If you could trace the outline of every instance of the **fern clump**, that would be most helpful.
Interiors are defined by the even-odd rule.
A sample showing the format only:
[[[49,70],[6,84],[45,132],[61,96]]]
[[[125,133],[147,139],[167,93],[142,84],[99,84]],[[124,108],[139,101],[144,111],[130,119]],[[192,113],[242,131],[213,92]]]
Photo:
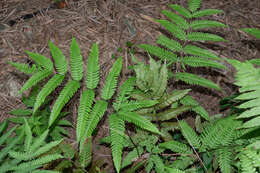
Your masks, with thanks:
[[[224,11],[220,10],[212,9],[200,10],[202,0],[189,0],[188,9],[176,4],[169,5],[169,7],[178,13],[175,13],[169,10],[163,10],[162,12],[169,20],[160,19],[155,21],[160,23],[169,33],[175,37],[175,39],[172,39],[164,35],[159,36],[156,43],[161,47],[145,44],[138,45],[138,47],[159,58],[166,61],[168,65],[175,64],[175,69],[173,70],[177,72],[173,75],[177,81],[180,80],[192,85],[198,85],[209,88],[220,90],[221,88],[216,84],[195,74],[188,73],[185,66],[194,67],[208,67],[222,69],[227,68],[221,63],[221,59],[209,50],[201,48],[194,44],[196,42],[203,42],[208,41],[217,42],[221,41],[222,42],[227,40],[217,35],[208,33],[202,29],[214,28],[219,27],[226,27],[226,25],[220,22],[211,20],[199,19],[205,16],[222,13]]]

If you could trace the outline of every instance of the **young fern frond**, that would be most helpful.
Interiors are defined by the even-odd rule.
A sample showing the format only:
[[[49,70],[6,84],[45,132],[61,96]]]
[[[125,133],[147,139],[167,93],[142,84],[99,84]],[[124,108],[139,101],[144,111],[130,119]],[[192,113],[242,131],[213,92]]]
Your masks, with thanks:
[[[223,13],[223,10],[213,9],[206,9],[204,10],[200,10],[193,13],[192,16],[193,18],[197,18],[210,15],[216,14]]]
[[[201,1],[203,0],[189,0],[188,3],[189,9],[191,12],[195,12],[199,7],[200,9]]]
[[[134,89],[135,79],[134,77],[131,77],[127,79],[120,87],[119,91],[120,91],[117,97],[116,96],[116,100],[113,104],[113,108],[117,111],[120,109],[122,104],[126,102],[127,102],[128,98],[133,90]]]
[[[220,22],[207,20],[196,20],[190,23],[190,27],[195,30],[204,28],[219,27],[226,27],[226,25]]]
[[[172,51],[180,52],[182,49],[182,47],[180,43],[167,37],[163,35],[160,35],[157,40],[157,44],[159,44],[167,48]]]
[[[29,89],[33,86],[40,82],[41,81],[46,78],[50,75],[51,75],[52,72],[48,70],[42,70],[44,71],[40,71],[33,74],[30,79],[29,78],[20,90],[19,92],[20,94]]]
[[[36,64],[40,66],[44,69],[48,71],[52,72],[53,68],[53,64],[51,60],[50,59],[45,57],[45,56],[35,53],[29,51],[25,51],[30,58],[34,61],[36,62]]]
[[[92,111],[87,118],[87,128],[86,126],[85,131],[82,139],[85,139],[91,136],[99,121],[103,116],[107,108],[108,103],[107,102],[102,100],[98,100],[94,106],[92,110]]]
[[[159,57],[162,60],[167,60],[176,62],[177,60],[177,55],[176,55],[173,53],[159,47],[147,44],[141,44],[139,45],[138,46],[138,47],[143,49],[152,55]]]
[[[80,81],[82,79],[83,75],[83,62],[82,57],[81,55],[79,46],[76,41],[75,38],[72,38],[70,52],[70,67],[72,79],[76,81]]]
[[[116,170],[119,173],[120,171],[121,164],[122,158],[122,152],[124,144],[124,137],[125,125],[123,120],[115,114],[111,114],[109,118],[110,132],[111,140],[112,140],[111,144],[111,148],[112,152],[113,160]]]
[[[222,148],[217,150],[216,153],[216,157],[219,164],[220,169],[222,173],[231,173],[232,171],[232,167],[231,167],[233,158],[232,154],[233,156],[232,149],[230,148],[224,147]]]
[[[92,47],[89,55],[87,68],[86,83],[87,88],[92,89],[96,88],[98,84],[99,80],[99,72],[100,68],[99,61],[99,53],[98,46],[95,42]]]
[[[60,49],[54,44],[50,41],[49,42],[49,46],[52,57],[54,61],[55,67],[57,71],[60,75],[65,75],[67,72],[68,68],[68,64],[66,59],[64,55]]]
[[[188,65],[192,67],[209,67],[222,69],[226,69],[226,66],[222,65],[222,64],[215,61],[209,61],[208,59],[199,57],[187,56],[186,56],[181,59],[181,63],[185,64],[183,65]]]
[[[163,10],[162,13],[174,22],[175,22],[177,26],[184,29],[188,29],[189,27],[189,23],[182,17],[176,14],[171,12],[172,11],[167,10]]]
[[[116,89],[118,80],[117,80],[119,76],[122,69],[122,57],[121,57],[117,59],[110,71],[106,79],[105,85],[104,86],[101,92],[101,98],[105,100],[106,100],[110,99],[113,95]]]
[[[122,110],[118,112],[118,116],[124,120],[125,121],[127,121],[136,125],[139,127],[151,132],[158,134],[160,134],[159,130],[149,121],[138,114],[134,112],[126,112]]]
[[[189,45],[189,44],[185,46],[183,50],[186,54],[188,54],[196,56],[208,58],[216,60],[220,60],[221,59],[214,54],[209,51],[210,50],[200,48],[196,46],[192,45]]]
[[[80,103],[78,110],[77,125],[76,129],[77,141],[79,142],[82,138],[84,134],[85,130],[86,125],[87,127],[87,120],[89,115],[90,117],[91,108],[94,101],[95,94],[93,90],[88,89],[83,91],[81,96]]]
[[[43,103],[44,103],[46,97],[57,87],[61,84],[65,76],[64,75],[56,74],[44,85],[44,86],[38,94],[36,98],[36,101],[35,101],[33,113],[35,113],[42,104]]]
[[[185,8],[177,4],[172,4],[168,6],[170,7],[174,10],[176,11],[183,16],[187,18],[191,18],[192,16],[192,14]]]
[[[206,79],[190,73],[184,73],[180,72],[175,74],[176,80],[181,80],[189,84],[194,85],[199,85],[214,89],[221,90],[221,88],[216,84]]]
[[[48,126],[50,127],[55,121],[60,113],[65,104],[69,101],[72,96],[76,93],[80,86],[80,84],[79,82],[74,80],[70,80],[65,86],[62,90],[53,107],[52,110],[49,120]]]
[[[199,137],[193,129],[188,125],[186,121],[179,121],[179,125],[181,129],[182,134],[192,147],[196,148],[196,149],[200,148],[201,144],[200,143],[200,139]]]
[[[181,29],[181,28],[176,25],[172,23],[167,20],[155,20],[159,23],[168,31],[172,34],[177,38],[181,40],[185,40],[186,36],[186,35],[185,31]]]
[[[189,32],[191,33],[187,34],[187,40],[192,41],[209,41],[220,42],[224,42],[227,41],[223,38],[219,36],[212,34],[201,32]]]
[[[30,74],[38,72],[38,70],[35,64],[31,65],[33,66],[31,67],[30,68],[28,64],[21,63],[9,62],[7,63],[11,65],[14,67],[18,70],[26,74]]]

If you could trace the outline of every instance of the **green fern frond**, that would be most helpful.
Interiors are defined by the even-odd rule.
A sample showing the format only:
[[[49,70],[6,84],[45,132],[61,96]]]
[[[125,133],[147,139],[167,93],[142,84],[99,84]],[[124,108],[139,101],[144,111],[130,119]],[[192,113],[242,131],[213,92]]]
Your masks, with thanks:
[[[16,116],[27,116],[32,114],[32,110],[30,109],[15,109],[11,111],[8,113]]]
[[[195,30],[205,28],[220,27],[226,27],[226,25],[220,22],[207,20],[196,20],[190,23],[190,27]]]
[[[24,123],[25,121],[24,125],[25,135],[26,135],[24,143],[24,149],[25,151],[29,151],[32,141],[33,136],[32,135],[31,127],[30,127],[26,118],[24,118]]]
[[[120,91],[117,97],[116,96],[116,100],[113,104],[114,109],[117,111],[119,110],[122,104],[126,102],[129,96],[133,90],[134,89],[135,79],[134,77],[131,77],[127,79],[120,87],[119,91]]]
[[[52,110],[49,120],[48,126],[50,127],[55,121],[60,113],[65,104],[66,104],[79,88],[80,87],[80,83],[79,82],[74,80],[70,80],[65,86],[62,90],[53,107]]]
[[[189,9],[191,12],[195,12],[199,7],[200,9],[201,1],[203,0],[189,0],[188,5],[189,5]]]
[[[165,92],[167,87],[168,77],[168,72],[166,64],[166,61],[161,67],[158,77],[158,79],[157,80],[153,80],[153,83],[151,89],[153,91],[155,99],[156,98],[161,98],[161,97]]]
[[[15,129],[16,131],[17,126],[14,127],[9,130],[7,131],[9,132],[4,133],[0,138],[0,147],[5,141],[6,143],[6,141],[14,131]]]
[[[237,107],[242,109],[251,108],[258,106],[260,106],[260,98],[255,98],[257,99],[253,99],[244,103],[240,104],[242,105],[237,106]]]
[[[241,166],[243,173],[256,173],[258,172],[254,166],[253,161],[245,154],[241,153],[239,159],[240,157]]]
[[[256,117],[252,119],[251,119],[243,124],[242,127],[242,128],[246,128],[259,127],[260,123],[260,116],[259,116],[257,117]]]
[[[163,10],[162,13],[174,22],[175,22],[177,26],[184,29],[188,29],[189,27],[189,23],[182,17],[176,14],[172,13],[172,12],[167,10]]]
[[[185,40],[186,36],[186,34],[184,30],[183,30],[178,26],[172,23],[167,20],[155,20],[159,23],[168,31],[177,38],[181,40]]]
[[[91,163],[92,157],[92,138],[90,137],[88,138],[84,141],[81,142],[84,143],[81,148],[80,151],[79,155],[79,159],[81,166],[81,167],[85,168],[86,167]]]
[[[21,170],[29,168],[34,166],[43,165],[52,161],[57,160],[63,158],[63,156],[59,154],[51,154],[53,155],[49,155],[41,157],[35,160],[23,163],[20,164],[13,168],[11,169],[14,170]]]
[[[220,42],[224,42],[227,41],[223,38],[219,36],[212,34],[200,32],[192,32],[187,35],[187,39],[190,41],[211,41]]]
[[[197,149],[200,148],[201,144],[200,143],[200,139],[199,137],[193,129],[188,125],[186,121],[179,121],[179,126],[180,124],[181,131],[186,140],[188,141],[191,146]]]
[[[242,31],[243,31],[259,39],[260,39],[260,30],[256,28],[243,28]]]
[[[160,35],[157,40],[157,44],[159,44],[167,48],[172,51],[180,52],[182,49],[182,47],[180,43],[167,37],[163,35]]]
[[[208,58],[218,60],[219,60],[221,59],[214,54],[208,50],[207,49],[203,49],[199,47],[192,45],[186,45],[183,50],[186,54],[194,55],[196,56]]]
[[[64,55],[60,49],[54,44],[50,41],[49,42],[49,46],[52,57],[54,61],[54,63],[58,73],[62,75],[65,75],[67,73],[68,67],[68,63]]]
[[[26,82],[20,90],[19,92],[20,94],[29,89],[33,86],[37,84],[39,82],[46,78],[50,75],[51,75],[52,72],[48,70],[42,70],[44,71],[40,71],[33,74],[33,76],[31,76],[31,78],[26,81]]]
[[[33,153],[36,152],[36,151],[40,146],[44,144],[46,138],[49,132],[49,130],[45,130],[43,134],[42,132],[42,135],[37,138],[36,139],[30,147],[29,153]]]
[[[81,55],[79,46],[76,41],[75,38],[72,38],[70,52],[70,67],[72,79],[76,81],[80,81],[82,79],[83,75],[83,62],[82,57]]]
[[[171,108],[166,110],[166,111],[158,113],[155,117],[152,113],[152,117],[149,118],[152,118],[153,121],[155,121],[159,120],[164,121],[171,120],[169,119],[175,118],[182,113],[187,111],[191,109],[193,107],[189,106],[180,106],[176,108]]]
[[[134,124],[138,126],[139,127],[152,132],[155,133],[160,134],[159,130],[149,121],[143,117],[138,114],[134,112],[130,112],[120,111],[118,112],[118,116],[122,118],[124,120]]]
[[[176,55],[173,53],[159,47],[147,44],[141,44],[139,45],[138,46],[138,47],[143,49],[152,55],[159,57],[161,60],[165,60],[166,58],[166,60],[176,62],[177,60],[177,55]]]
[[[84,137],[82,138],[87,138],[92,135],[92,133],[96,127],[100,119],[101,119],[105,112],[107,108],[108,103],[107,102],[102,100],[98,100],[94,106],[91,113],[89,115],[87,121],[87,127],[85,129]]]
[[[185,144],[177,141],[171,140],[172,141],[164,142],[159,144],[159,147],[165,148],[177,153],[184,154],[193,154],[193,153],[192,149]]]
[[[206,9],[204,10],[200,10],[193,13],[192,16],[193,18],[197,18],[210,15],[216,14],[223,13],[223,10],[213,9]]]
[[[141,100],[139,101],[135,101],[125,102],[121,104],[120,109],[120,110],[127,111],[133,111],[143,108],[151,107],[157,104],[159,102],[155,100]]]
[[[216,84],[204,78],[202,78],[196,75],[188,73],[184,73],[180,72],[175,74],[176,80],[181,80],[189,84],[194,85],[198,85],[206,87],[215,89],[220,90],[222,89]]]
[[[237,119],[244,118],[250,118],[260,114],[260,107],[254,107],[254,108],[247,110],[240,114],[237,118]]]
[[[192,14],[185,8],[179,5],[175,4],[172,4],[168,6],[170,7],[176,11],[183,16],[187,18],[191,18],[192,16]]]
[[[43,146],[39,148],[33,153],[34,157],[37,157],[49,151],[53,148],[59,145],[63,140],[62,138],[61,140],[57,141],[50,142]]]
[[[118,80],[118,76],[119,76],[122,69],[122,57],[121,57],[116,60],[116,61],[113,65],[106,79],[105,85],[104,86],[101,92],[101,98],[105,100],[106,100],[110,99],[113,95],[116,89]]]
[[[110,131],[112,143],[111,141],[111,148],[112,152],[113,160],[117,173],[121,172],[120,171],[122,156],[122,152],[124,144],[124,134],[123,136],[125,129],[125,125],[123,120],[115,114],[111,114],[109,118]]]
[[[77,141],[78,143],[82,138],[83,137],[85,130],[86,125],[87,127],[87,117],[88,117],[91,110],[92,105],[94,101],[95,94],[93,90],[90,90],[88,89],[83,91],[81,96],[80,103],[78,110],[77,125],[76,129]]]
[[[170,94],[165,95],[160,101],[158,105],[158,107],[162,109],[163,108],[164,108],[170,105],[184,97],[186,95],[187,95],[190,90],[191,89],[188,89],[184,90],[175,90]]]
[[[89,55],[87,69],[86,82],[87,88],[92,89],[96,88],[99,81],[99,72],[100,68],[99,61],[99,53],[98,46],[95,42],[92,47]]]
[[[186,105],[194,106],[192,108],[192,110],[195,112],[199,115],[207,120],[211,120],[210,119],[208,112],[201,106],[199,106],[199,103],[190,96],[188,95],[185,96],[185,97],[180,100],[181,104]]]
[[[216,157],[219,164],[220,169],[222,173],[231,173],[232,171],[232,166],[231,168],[233,153],[232,155],[232,150],[229,148],[225,147],[225,148],[218,149],[216,152]]]
[[[158,173],[165,173],[164,165],[163,160],[158,156],[160,155],[152,155],[150,158],[153,160],[155,168],[155,171]]]
[[[248,93],[243,93],[236,97],[234,98],[237,100],[246,100],[255,99],[260,97],[260,90],[254,90],[256,91],[246,92]]]
[[[222,64],[215,61],[211,61],[211,60],[205,58],[189,56],[186,56],[181,58],[181,63],[185,64],[183,65],[188,65],[192,67],[210,67],[222,69],[227,69],[225,68],[227,67]]]
[[[42,104],[43,102],[44,104],[45,99],[55,88],[61,84],[65,76],[64,75],[56,74],[44,85],[44,86],[38,94],[36,98],[36,101],[35,101],[33,113],[35,113]]]
[[[53,68],[53,64],[51,60],[50,59],[45,57],[45,56],[35,53],[29,51],[25,51],[30,58],[34,61],[40,66],[44,68],[44,70],[46,70],[52,72]]]
[[[35,64],[31,65],[33,66],[31,67],[30,68],[28,64],[21,63],[9,62],[7,63],[11,65],[14,67],[18,70],[26,74],[31,74],[37,72],[38,70]]]

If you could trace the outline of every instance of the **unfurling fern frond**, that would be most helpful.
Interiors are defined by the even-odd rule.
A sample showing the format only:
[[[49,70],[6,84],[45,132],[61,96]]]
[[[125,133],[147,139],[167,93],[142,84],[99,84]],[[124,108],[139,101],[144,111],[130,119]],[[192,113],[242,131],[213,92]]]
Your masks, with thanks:
[[[181,40],[185,40],[186,36],[186,34],[184,30],[183,30],[178,26],[172,23],[167,20],[155,20],[159,23],[168,31],[172,34],[177,38]]]
[[[223,10],[213,9],[206,9],[204,10],[200,10],[193,13],[192,16],[193,18],[197,18],[210,15],[216,14],[223,13]]]
[[[77,141],[79,142],[82,138],[84,134],[87,121],[89,115],[91,110],[92,105],[94,101],[95,94],[93,90],[90,90],[88,89],[83,91],[81,96],[80,103],[78,110],[77,125],[76,131],[77,137]]]
[[[82,79],[83,75],[83,62],[82,57],[81,55],[79,46],[76,41],[75,38],[72,38],[70,52],[70,65],[71,75],[73,80],[80,81]]]
[[[181,143],[177,141],[172,140],[167,142],[161,143],[160,142],[159,147],[168,149],[174,152],[182,154],[191,154],[193,153],[192,149],[185,144],[183,143]]]
[[[200,148],[201,144],[200,143],[200,139],[199,137],[193,129],[188,125],[186,121],[179,121],[179,123],[181,130],[182,134],[192,147],[196,148],[196,149]]]
[[[226,25],[220,22],[207,20],[196,20],[190,23],[190,27],[195,30],[204,28],[219,27],[226,27]]]
[[[194,55],[196,56],[208,58],[218,60],[219,60],[221,59],[214,54],[208,50],[207,49],[203,49],[193,45],[186,45],[183,50],[186,54]]]
[[[100,68],[99,61],[99,53],[98,46],[95,42],[92,47],[89,55],[87,69],[86,82],[87,88],[92,89],[96,88],[99,81],[99,72]]]
[[[177,60],[177,55],[176,55],[173,53],[159,47],[147,44],[141,44],[139,45],[138,46],[138,47],[143,49],[152,55],[156,56],[163,60],[173,61],[176,62]]]
[[[31,67],[30,68],[28,64],[21,63],[9,62],[7,63],[11,65],[14,67],[18,70],[26,74],[31,74],[37,72],[38,72],[38,70],[35,64],[31,65],[33,66]]]
[[[122,57],[121,57],[116,60],[116,61],[113,65],[106,79],[106,82],[101,92],[101,98],[105,100],[106,100],[110,99],[113,95],[116,89],[117,85],[117,78],[119,77],[122,67]]]
[[[34,73],[32,77],[31,75],[31,78],[26,81],[26,82],[20,90],[19,93],[23,93],[25,91],[29,89],[33,86],[37,84],[39,82],[46,78],[50,75],[51,75],[52,72],[48,70],[45,70],[37,72],[35,74]]]
[[[189,23],[182,17],[176,14],[171,12],[172,11],[164,10],[163,9],[162,13],[174,22],[175,22],[177,26],[184,29],[188,29],[189,25]]]
[[[216,152],[216,157],[219,164],[220,169],[222,173],[231,173],[232,171],[232,169],[231,164],[233,159],[232,154],[233,156],[232,150],[231,148],[223,147],[225,148],[218,149]]]
[[[80,83],[78,81],[72,80],[68,82],[62,90],[53,107],[52,110],[49,120],[49,124],[48,122],[49,127],[54,123],[61,111],[64,106],[70,99],[75,93],[79,88],[80,87]]]
[[[116,100],[113,104],[114,109],[117,111],[118,111],[123,103],[127,102],[128,99],[130,95],[133,90],[135,82],[135,78],[133,77],[131,77],[127,79],[120,87],[119,91],[120,91],[117,97],[116,96]]]
[[[66,59],[64,55],[60,49],[50,41],[49,42],[49,46],[54,62],[57,72],[61,75],[65,75],[67,72],[68,68],[68,64]]]
[[[220,42],[224,42],[227,41],[223,38],[219,36],[212,34],[201,32],[192,32],[188,34],[187,35],[187,40],[192,41],[211,41]]]
[[[180,43],[167,37],[163,35],[160,35],[157,40],[157,44],[159,44],[167,48],[172,51],[180,52],[182,49],[182,47]]]
[[[122,156],[122,152],[124,144],[124,137],[125,125],[123,120],[115,114],[111,114],[109,118],[110,132],[112,142],[111,143],[111,147],[113,159],[114,164],[117,172],[119,173],[120,171]]]
[[[192,14],[185,8],[177,4],[172,4],[168,6],[170,7],[176,11],[183,16],[187,18],[191,18],[192,16]]]
[[[199,85],[214,89],[221,90],[221,88],[216,84],[206,79],[190,73],[184,73],[180,72],[175,74],[176,80],[181,80],[189,84],[194,85]]]
[[[188,6],[189,4],[189,9],[191,12],[195,12],[199,7],[200,9],[201,1],[203,0],[189,0]]]
[[[124,120],[134,124],[141,128],[146,129],[144,130],[150,131],[154,133],[160,134],[159,130],[149,121],[143,117],[138,114],[134,112],[130,112],[120,111],[118,112],[118,116]]]
[[[96,127],[100,119],[101,119],[105,112],[107,108],[108,103],[107,102],[102,100],[98,100],[94,106],[91,113],[89,115],[87,119],[87,127],[85,129],[84,135],[82,139],[87,138],[92,135],[92,133]]]
[[[45,56],[35,53],[29,51],[25,51],[30,58],[34,61],[40,66],[44,69],[49,71],[52,72],[53,68],[53,64],[50,59],[45,57]]]
[[[35,102],[34,107],[33,113],[35,113],[41,105],[45,100],[46,97],[57,87],[61,84],[65,76],[64,75],[56,74],[44,85],[44,86],[38,94]]]

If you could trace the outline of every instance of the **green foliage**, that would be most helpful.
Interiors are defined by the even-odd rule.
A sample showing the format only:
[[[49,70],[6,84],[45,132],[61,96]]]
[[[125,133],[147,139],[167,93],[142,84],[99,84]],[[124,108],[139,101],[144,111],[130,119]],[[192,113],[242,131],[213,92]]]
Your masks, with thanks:
[[[159,23],[176,39],[174,40],[166,36],[160,35],[157,40],[157,44],[161,45],[161,47],[145,44],[138,45],[138,47],[146,51],[150,54],[158,57],[163,60],[166,60],[168,67],[172,66],[174,63],[174,71],[177,72],[174,76],[176,80],[181,80],[189,84],[194,85],[198,85],[209,88],[220,90],[221,88],[214,83],[195,74],[190,74],[185,66],[188,66],[193,68],[200,67],[208,67],[222,69],[226,69],[226,67],[221,63],[221,59],[209,50],[200,48],[200,47],[194,45],[194,42],[200,42],[211,41],[215,42],[219,41],[223,42],[227,40],[217,35],[208,33],[201,31],[201,29],[213,28],[221,27],[225,27],[226,25],[220,22],[216,21],[201,19],[197,19],[204,16],[221,13],[224,11],[212,9],[199,10],[202,2],[201,0],[188,0],[188,9],[176,4],[169,5],[173,10],[179,13],[179,14],[174,13],[168,10],[163,10],[162,13],[171,20],[155,20]]]

